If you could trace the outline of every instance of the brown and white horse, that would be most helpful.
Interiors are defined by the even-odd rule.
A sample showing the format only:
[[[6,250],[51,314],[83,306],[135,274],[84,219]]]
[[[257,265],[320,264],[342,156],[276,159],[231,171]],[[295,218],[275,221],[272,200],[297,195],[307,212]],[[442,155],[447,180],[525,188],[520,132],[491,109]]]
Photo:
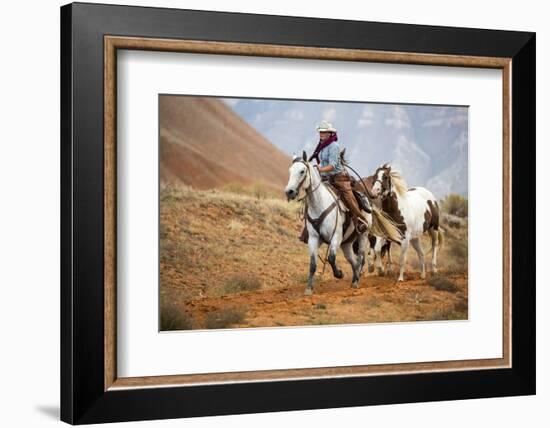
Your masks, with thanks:
[[[363,258],[363,265],[366,263],[368,267],[368,272],[370,273],[374,272],[375,266],[375,262],[379,267],[379,274],[383,275],[383,270],[381,266],[381,261],[387,253],[387,265],[386,269],[389,271],[391,269],[392,261],[390,249],[391,245],[391,241],[369,234],[369,244],[367,254]],[[382,211],[382,206],[381,199],[372,193],[372,187],[376,176],[372,175],[367,177],[361,177],[357,180],[353,180],[352,185],[353,189],[366,195],[369,201],[370,205]],[[378,258],[376,252],[376,247],[377,243],[381,245],[378,250]],[[354,245],[354,250],[358,253],[358,246],[356,242]],[[377,257],[379,261],[377,263]]]
[[[417,252],[421,269],[421,278],[425,278],[425,258],[420,239],[423,233],[427,233],[431,236],[432,254],[431,266],[433,272],[437,272],[437,253],[442,241],[442,236],[439,226],[440,212],[436,198],[430,191],[422,187],[408,188],[400,173],[392,169],[390,165],[386,164],[379,167],[374,174],[374,181],[372,185],[372,191],[380,198],[383,211],[390,216],[400,229],[403,235],[401,243],[400,268],[398,281],[403,281],[403,276],[407,250],[410,243]],[[381,260],[381,248],[385,243],[380,240],[375,247],[375,251],[379,265],[379,272],[382,271]]]

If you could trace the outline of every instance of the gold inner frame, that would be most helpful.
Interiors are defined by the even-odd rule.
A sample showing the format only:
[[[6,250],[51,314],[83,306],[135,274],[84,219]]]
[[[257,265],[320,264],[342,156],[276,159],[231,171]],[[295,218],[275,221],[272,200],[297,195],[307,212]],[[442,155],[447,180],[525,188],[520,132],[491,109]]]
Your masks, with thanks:
[[[352,377],[373,375],[502,368],[511,367],[511,183],[511,58],[485,57],[374,51],[364,50],[223,42],[104,36],[104,329],[104,391],[113,389],[225,383],[316,378]],[[502,70],[503,92],[503,318],[502,322],[503,344],[503,358],[373,365],[215,373],[117,378],[116,355],[116,190],[116,127],[117,49],[163,51],[193,53],[350,61],[491,68]]]

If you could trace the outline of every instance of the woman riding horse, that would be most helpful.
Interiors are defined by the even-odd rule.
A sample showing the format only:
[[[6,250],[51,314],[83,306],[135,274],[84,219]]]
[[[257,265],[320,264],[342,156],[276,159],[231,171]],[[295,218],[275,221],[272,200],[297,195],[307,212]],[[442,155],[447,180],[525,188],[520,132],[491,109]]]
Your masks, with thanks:
[[[314,158],[317,162],[317,167],[323,180],[329,182],[338,192],[349,211],[356,229],[360,233],[366,232],[368,225],[367,221],[363,214],[353,193],[351,183],[350,177],[342,164],[340,156],[340,147],[338,143],[337,130],[328,121],[322,121],[320,125],[316,128],[319,133],[320,140],[314,152],[309,159],[310,163]],[[308,243],[308,232],[305,226],[299,239],[305,243]]]

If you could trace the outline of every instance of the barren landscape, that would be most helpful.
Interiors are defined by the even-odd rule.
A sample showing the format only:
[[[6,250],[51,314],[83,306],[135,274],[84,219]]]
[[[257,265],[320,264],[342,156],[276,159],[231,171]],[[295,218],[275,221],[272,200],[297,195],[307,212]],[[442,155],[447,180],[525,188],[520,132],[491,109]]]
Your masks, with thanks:
[[[319,264],[313,296],[303,296],[310,264],[307,246],[297,240],[304,222],[299,217],[300,204],[282,199],[292,158],[267,140],[220,99],[208,97],[176,96],[161,95],[159,103],[160,171],[160,330],[237,328],[433,320],[462,320],[468,318],[468,281],[467,272],[468,242],[467,199],[452,194],[442,203],[444,244],[439,254],[439,273],[433,274],[429,269],[425,280],[420,279],[416,253],[410,248],[404,282],[396,283],[400,247],[392,245],[393,270],[382,276],[365,271],[356,290],[351,288],[351,269],[340,251],[336,259],[346,275],[342,280],[334,279],[330,267]],[[423,243],[426,254],[429,247],[426,236]],[[320,254],[324,256],[326,246],[321,246]]]
[[[271,196],[270,189],[258,184],[250,187],[235,185],[222,189],[200,191],[184,186],[163,186],[161,194],[160,270],[161,274],[161,330],[261,327],[431,320],[447,320],[468,319],[467,236],[467,219],[446,214],[444,228],[445,242],[439,254],[439,271],[436,275],[429,271],[425,280],[420,279],[416,254],[409,250],[405,282],[396,283],[399,246],[392,246],[394,262],[393,271],[383,276],[365,272],[361,279],[359,289],[350,289],[351,269],[340,252],[337,258],[346,275],[340,280],[334,278],[328,265],[324,273],[320,263],[313,297],[303,295],[309,267],[307,246],[297,240],[302,224],[298,217],[299,205]],[[429,248],[427,238],[424,243],[425,251]]]
[[[266,186],[277,190],[284,186],[288,178],[287,171],[291,158],[265,139],[219,100],[214,98],[202,97],[170,96],[164,95],[160,99],[159,111],[160,123],[160,178],[163,183],[177,183],[191,185],[198,189],[207,189],[223,186],[228,183],[238,183],[250,185],[261,180]]]

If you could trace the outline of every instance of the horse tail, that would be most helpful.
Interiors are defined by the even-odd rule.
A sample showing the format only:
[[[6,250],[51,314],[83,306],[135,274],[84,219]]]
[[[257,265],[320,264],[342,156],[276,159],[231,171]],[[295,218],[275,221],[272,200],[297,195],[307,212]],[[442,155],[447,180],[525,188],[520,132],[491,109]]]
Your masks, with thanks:
[[[441,230],[441,226],[437,231],[437,235],[438,245],[439,249],[441,249],[444,241],[444,236]],[[429,256],[433,251],[433,246],[432,246],[429,251],[425,254],[425,256]]]
[[[397,243],[401,243],[403,236],[397,225],[388,214],[379,209],[372,205],[372,226],[371,233],[376,236],[382,237],[386,239]]]

